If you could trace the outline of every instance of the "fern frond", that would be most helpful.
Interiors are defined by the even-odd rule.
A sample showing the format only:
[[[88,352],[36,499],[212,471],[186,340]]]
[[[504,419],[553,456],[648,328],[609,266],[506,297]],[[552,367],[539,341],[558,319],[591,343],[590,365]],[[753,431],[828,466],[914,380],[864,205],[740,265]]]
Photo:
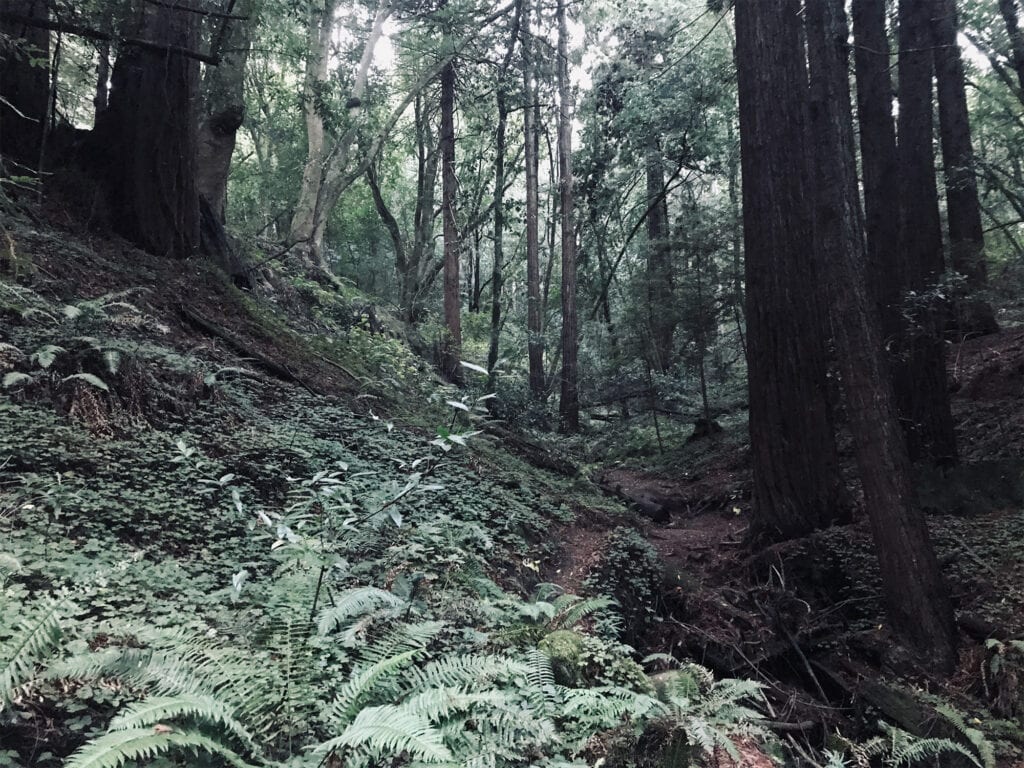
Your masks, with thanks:
[[[235,719],[229,707],[222,702],[210,696],[184,694],[174,697],[151,697],[128,707],[110,723],[110,730],[124,730],[137,729],[182,718],[191,718],[205,720],[221,726],[246,744],[254,744],[254,738],[239,721]]]
[[[961,755],[980,768],[982,764],[975,755],[962,744],[945,738],[918,738],[907,732],[893,726],[882,724],[889,737],[890,752],[885,758],[886,764],[892,766],[913,765],[943,753],[952,753]]]
[[[407,605],[406,601],[390,592],[371,586],[366,586],[348,590],[336,598],[335,605],[321,612],[318,622],[318,631],[320,635],[327,635],[339,628],[347,626],[352,619],[383,608],[404,609]]]
[[[941,704],[936,707],[936,711],[943,715],[975,748],[984,768],[995,768],[996,762],[996,754],[992,744],[981,730],[970,726],[959,711],[948,704]]]
[[[72,754],[64,764],[64,768],[118,768],[127,761],[155,757],[176,748],[205,751],[220,756],[236,768],[251,768],[248,764],[234,752],[216,741],[196,731],[158,731],[152,728],[134,728],[136,729],[113,731],[91,741]]]
[[[347,724],[358,712],[380,682],[412,661],[421,650],[411,649],[390,658],[383,659],[367,668],[356,672],[349,681],[342,686],[328,712],[328,721],[337,727]]]
[[[383,628],[382,633],[371,642],[363,644],[358,653],[359,663],[365,665],[375,664],[380,661],[411,650],[422,650],[438,635],[445,626],[443,622],[433,621],[409,624],[401,624],[396,627],[392,625]]]
[[[407,678],[413,690],[421,690],[429,688],[460,688],[477,689],[488,686],[497,680],[507,679],[515,676],[526,677],[527,673],[526,665],[499,656],[479,654],[462,656],[444,656],[415,669],[410,670]]]
[[[34,618],[22,622],[20,632],[3,649],[4,664],[0,672],[0,710],[12,703],[18,689],[27,683],[39,660],[58,646],[62,635],[59,612],[66,600],[54,602]]]
[[[600,596],[583,599],[573,595],[563,595],[555,600],[554,605],[557,613],[551,624],[556,628],[571,628],[587,617],[597,612],[611,608],[616,605],[615,601],[605,596]]]
[[[468,692],[453,688],[432,688],[410,697],[402,705],[403,709],[422,717],[433,723],[450,719],[457,713],[482,705],[490,708],[511,706],[512,702],[507,693],[497,690],[478,692]]]
[[[385,705],[361,710],[353,722],[339,736],[319,745],[318,752],[330,752],[344,746],[373,750],[394,755],[404,752],[408,753],[412,760],[428,763],[444,763],[452,760],[452,754],[443,741],[442,735],[424,717],[416,715],[400,706]]]

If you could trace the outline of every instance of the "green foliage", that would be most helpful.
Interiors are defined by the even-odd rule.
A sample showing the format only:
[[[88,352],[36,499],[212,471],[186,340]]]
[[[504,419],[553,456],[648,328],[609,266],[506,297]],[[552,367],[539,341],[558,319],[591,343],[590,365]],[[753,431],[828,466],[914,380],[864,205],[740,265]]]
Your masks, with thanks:
[[[586,588],[593,592],[610,596],[617,602],[623,625],[631,639],[638,638],[655,620],[663,579],[663,568],[657,554],[651,546],[635,529],[620,527],[612,531],[605,540],[598,558],[585,579]]]

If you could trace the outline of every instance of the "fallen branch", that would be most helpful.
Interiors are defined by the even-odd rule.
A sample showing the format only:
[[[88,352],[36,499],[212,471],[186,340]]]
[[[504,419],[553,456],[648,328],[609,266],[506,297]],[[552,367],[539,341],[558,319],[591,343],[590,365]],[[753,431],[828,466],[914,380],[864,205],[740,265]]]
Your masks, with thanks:
[[[224,328],[205,318],[189,307],[179,303],[178,308],[183,318],[196,328],[209,335],[224,341],[241,356],[251,359],[269,373],[281,380],[297,384],[313,394],[322,396],[325,394],[316,389],[292,372],[288,367],[277,362],[247,345]]]

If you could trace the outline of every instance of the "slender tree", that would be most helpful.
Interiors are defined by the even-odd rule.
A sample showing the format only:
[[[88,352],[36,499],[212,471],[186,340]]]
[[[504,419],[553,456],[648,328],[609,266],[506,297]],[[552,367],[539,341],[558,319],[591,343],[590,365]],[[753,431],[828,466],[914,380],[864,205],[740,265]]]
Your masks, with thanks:
[[[826,261],[832,324],[855,452],[881,572],[888,616],[895,632],[928,656],[930,663],[951,672],[956,660],[954,614],[913,488],[910,462],[898,424],[893,391],[881,342],[879,322],[867,292],[864,269],[866,256],[856,172],[848,73],[847,28],[842,0],[820,0],[806,4],[806,23],[810,77],[810,121],[815,189],[815,247]],[[799,92],[779,91],[792,99],[800,99]]]
[[[1024,32],[1022,32],[1019,19],[1018,0],[998,0],[999,9],[1003,18],[1010,44],[1010,63],[1017,75],[1021,94],[1024,99]]]
[[[886,29],[886,0],[852,0],[852,21],[856,45],[854,49],[859,128],[866,221],[867,273],[868,290],[881,320],[881,332],[886,345],[896,340],[901,332],[901,279],[899,269],[899,217],[892,214],[898,209],[898,182],[899,176],[888,37]]]
[[[505,161],[509,107],[509,72],[516,46],[525,0],[518,0],[505,54],[498,70],[496,90],[496,103],[498,118],[495,134],[495,153],[493,215],[493,236],[494,240],[491,285],[491,319],[487,366],[489,374],[488,385],[492,390],[496,383],[496,371],[499,354],[499,346],[502,321],[502,298],[504,259],[505,199],[506,176]]]
[[[444,255],[444,302],[445,334],[442,342],[441,363],[442,373],[452,381],[461,382],[461,308],[459,272],[460,266],[460,242],[456,214],[456,197],[457,189],[454,116],[455,106],[456,74],[454,62],[449,62],[441,73],[440,86],[440,105],[441,117],[440,140],[442,186],[442,212]]]
[[[537,84],[537,69],[531,29],[531,12],[534,0],[524,0],[521,33],[521,54],[523,62],[523,91],[525,100],[523,112],[523,119],[525,138],[525,227],[527,282],[527,317],[529,384],[531,394],[538,399],[545,396],[544,345],[542,319],[539,232],[539,139],[540,105]]]
[[[559,103],[558,126],[558,150],[561,229],[562,357],[561,389],[559,405],[560,429],[568,434],[579,431],[578,354],[578,326],[576,304],[576,249],[574,219],[572,157],[572,118],[568,58],[568,31],[566,9],[566,0],[558,0],[556,8],[558,30],[557,73]]]
[[[819,277],[821,267],[812,246],[812,228],[807,182],[805,100],[786,97],[807,92],[807,74],[802,52],[800,0],[737,0],[735,8],[740,117],[748,338],[749,414],[754,479],[755,533],[772,538],[796,537],[842,518],[845,508],[827,394],[825,334]]]
[[[947,206],[947,217],[951,268],[966,277],[968,288],[976,291],[987,286],[987,270],[984,239],[965,86],[964,71],[960,47],[957,41],[958,26],[955,0],[938,0],[932,22],[940,132]],[[956,329],[963,333],[987,333],[999,330],[991,307],[983,300],[974,298],[957,303],[954,320]]]
[[[957,454],[946,379],[944,342],[941,333],[945,312],[934,287],[945,270],[933,148],[933,59],[931,29],[932,5],[914,0],[899,0],[899,113],[898,118],[900,291],[910,297],[909,316],[895,359],[895,378],[899,410],[906,434],[911,460],[925,459],[941,463],[955,463]]]

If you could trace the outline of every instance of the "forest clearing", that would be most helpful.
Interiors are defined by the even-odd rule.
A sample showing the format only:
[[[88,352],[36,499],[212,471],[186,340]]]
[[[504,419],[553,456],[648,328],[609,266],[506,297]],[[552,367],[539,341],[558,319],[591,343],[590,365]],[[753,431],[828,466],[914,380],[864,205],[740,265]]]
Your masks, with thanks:
[[[1020,0],[642,0],[435,0],[1,0],[0,38],[0,766],[174,766],[716,768],[915,766],[1024,767],[1024,35]]]

